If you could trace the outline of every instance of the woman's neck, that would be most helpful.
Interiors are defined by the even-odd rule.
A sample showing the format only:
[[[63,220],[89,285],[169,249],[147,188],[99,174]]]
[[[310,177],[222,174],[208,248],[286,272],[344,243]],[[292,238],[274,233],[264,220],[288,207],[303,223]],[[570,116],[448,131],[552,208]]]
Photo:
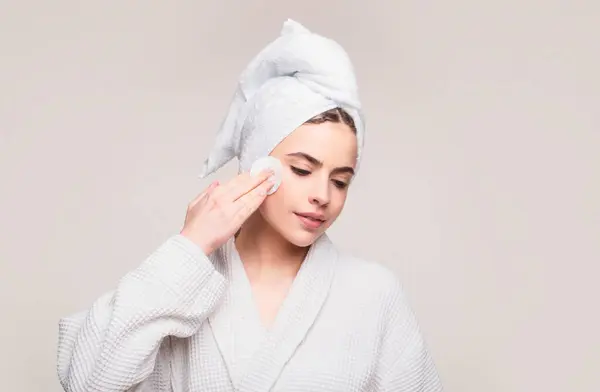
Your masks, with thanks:
[[[291,243],[282,236],[274,229],[262,218],[261,214],[257,211],[245,222],[235,240],[235,245],[238,252],[250,279],[267,279],[270,277],[294,277],[297,273],[308,251],[308,248],[299,247]]]

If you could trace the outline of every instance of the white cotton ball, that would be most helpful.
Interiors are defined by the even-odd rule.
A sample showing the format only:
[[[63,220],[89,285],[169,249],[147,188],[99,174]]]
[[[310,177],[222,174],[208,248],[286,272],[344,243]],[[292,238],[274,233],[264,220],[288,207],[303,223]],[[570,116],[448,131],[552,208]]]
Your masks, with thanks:
[[[273,194],[277,190],[281,183],[282,179],[282,175],[283,167],[279,159],[271,156],[265,156],[256,160],[253,164],[250,171],[250,175],[257,175],[265,169],[269,169],[273,170],[274,174],[270,178],[274,184],[271,188],[267,193],[269,195]]]

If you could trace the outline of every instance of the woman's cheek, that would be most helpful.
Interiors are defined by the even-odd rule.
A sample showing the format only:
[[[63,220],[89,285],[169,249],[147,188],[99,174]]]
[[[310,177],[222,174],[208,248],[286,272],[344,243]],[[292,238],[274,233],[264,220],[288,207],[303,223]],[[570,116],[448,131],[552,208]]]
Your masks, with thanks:
[[[285,191],[283,188],[283,181],[282,183],[276,192],[271,195],[267,196],[259,208],[264,217],[268,217],[272,219],[276,218],[278,214],[280,214],[285,204]]]

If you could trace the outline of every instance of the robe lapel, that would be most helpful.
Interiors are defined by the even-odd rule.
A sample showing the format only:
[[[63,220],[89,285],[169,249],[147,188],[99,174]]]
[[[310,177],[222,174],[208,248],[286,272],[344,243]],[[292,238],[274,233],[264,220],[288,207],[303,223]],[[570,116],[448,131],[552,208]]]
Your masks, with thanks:
[[[227,288],[219,305],[208,317],[208,323],[215,342],[220,353],[225,366],[227,367],[227,358],[233,357],[233,341],[232,337],[233,329],[233,323],[231,319],[232,313],[231,304],[233,295],[231,287],[231,269],[227,259],[229,243],[226,243],[225,246],[218,248],[211,256],[212,261],[215,268],[220,274],[224,276],[228,283]],[[227,368],[227,373],[230,379],[229,372]]]
[[[223,359],[218,346],[212,333],[209,325],[205,324],[200,328],[202,329],[190,339],[185,362],[191,363],[186,368],[186,372],[179,373],[177,368],[172,370],[178,374],[184,374],[183,385],[188,387],[177,389],[173,388],[173,392],[196,392],[194,391],[234,392],[234,388],[231,381],[227,366]],[[195,370],[196,374],[192,373],[191,369]]]
[[[225,245],[215,252],[213,262],[216,269],[228,280],[228,286],[221,304],[208,318],[208,324],[228,372],[230,381],[233,386],[238,384],[246,370],[246,365],[258,348],[264,335],[264,331],[257,314],[252,296],[251,288],[248,283],[243,265],[235,249],[234,239],[230,239]]]
[[[284,367],[306,336],[317,317],[327,297],[334,275],[335,266],[338,257],[337,252],[328,237],[324,234],[312,245],[277,315],[271,330],[266,336],[257,352],[252,358],[240,383],[236,386],[236,391],[245,392],[265,392],[272,388]]]

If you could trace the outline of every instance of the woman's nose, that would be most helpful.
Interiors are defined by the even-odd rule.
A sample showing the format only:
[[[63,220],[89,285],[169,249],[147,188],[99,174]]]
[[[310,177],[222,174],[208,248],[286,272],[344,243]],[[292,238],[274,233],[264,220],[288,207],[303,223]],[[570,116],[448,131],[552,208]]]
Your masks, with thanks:
[[[329,181],[319,180],[314,183],[309,196],[309,200],[312,204],[316,204],[320,206],[327,205],[330,200],[330,196]]]

